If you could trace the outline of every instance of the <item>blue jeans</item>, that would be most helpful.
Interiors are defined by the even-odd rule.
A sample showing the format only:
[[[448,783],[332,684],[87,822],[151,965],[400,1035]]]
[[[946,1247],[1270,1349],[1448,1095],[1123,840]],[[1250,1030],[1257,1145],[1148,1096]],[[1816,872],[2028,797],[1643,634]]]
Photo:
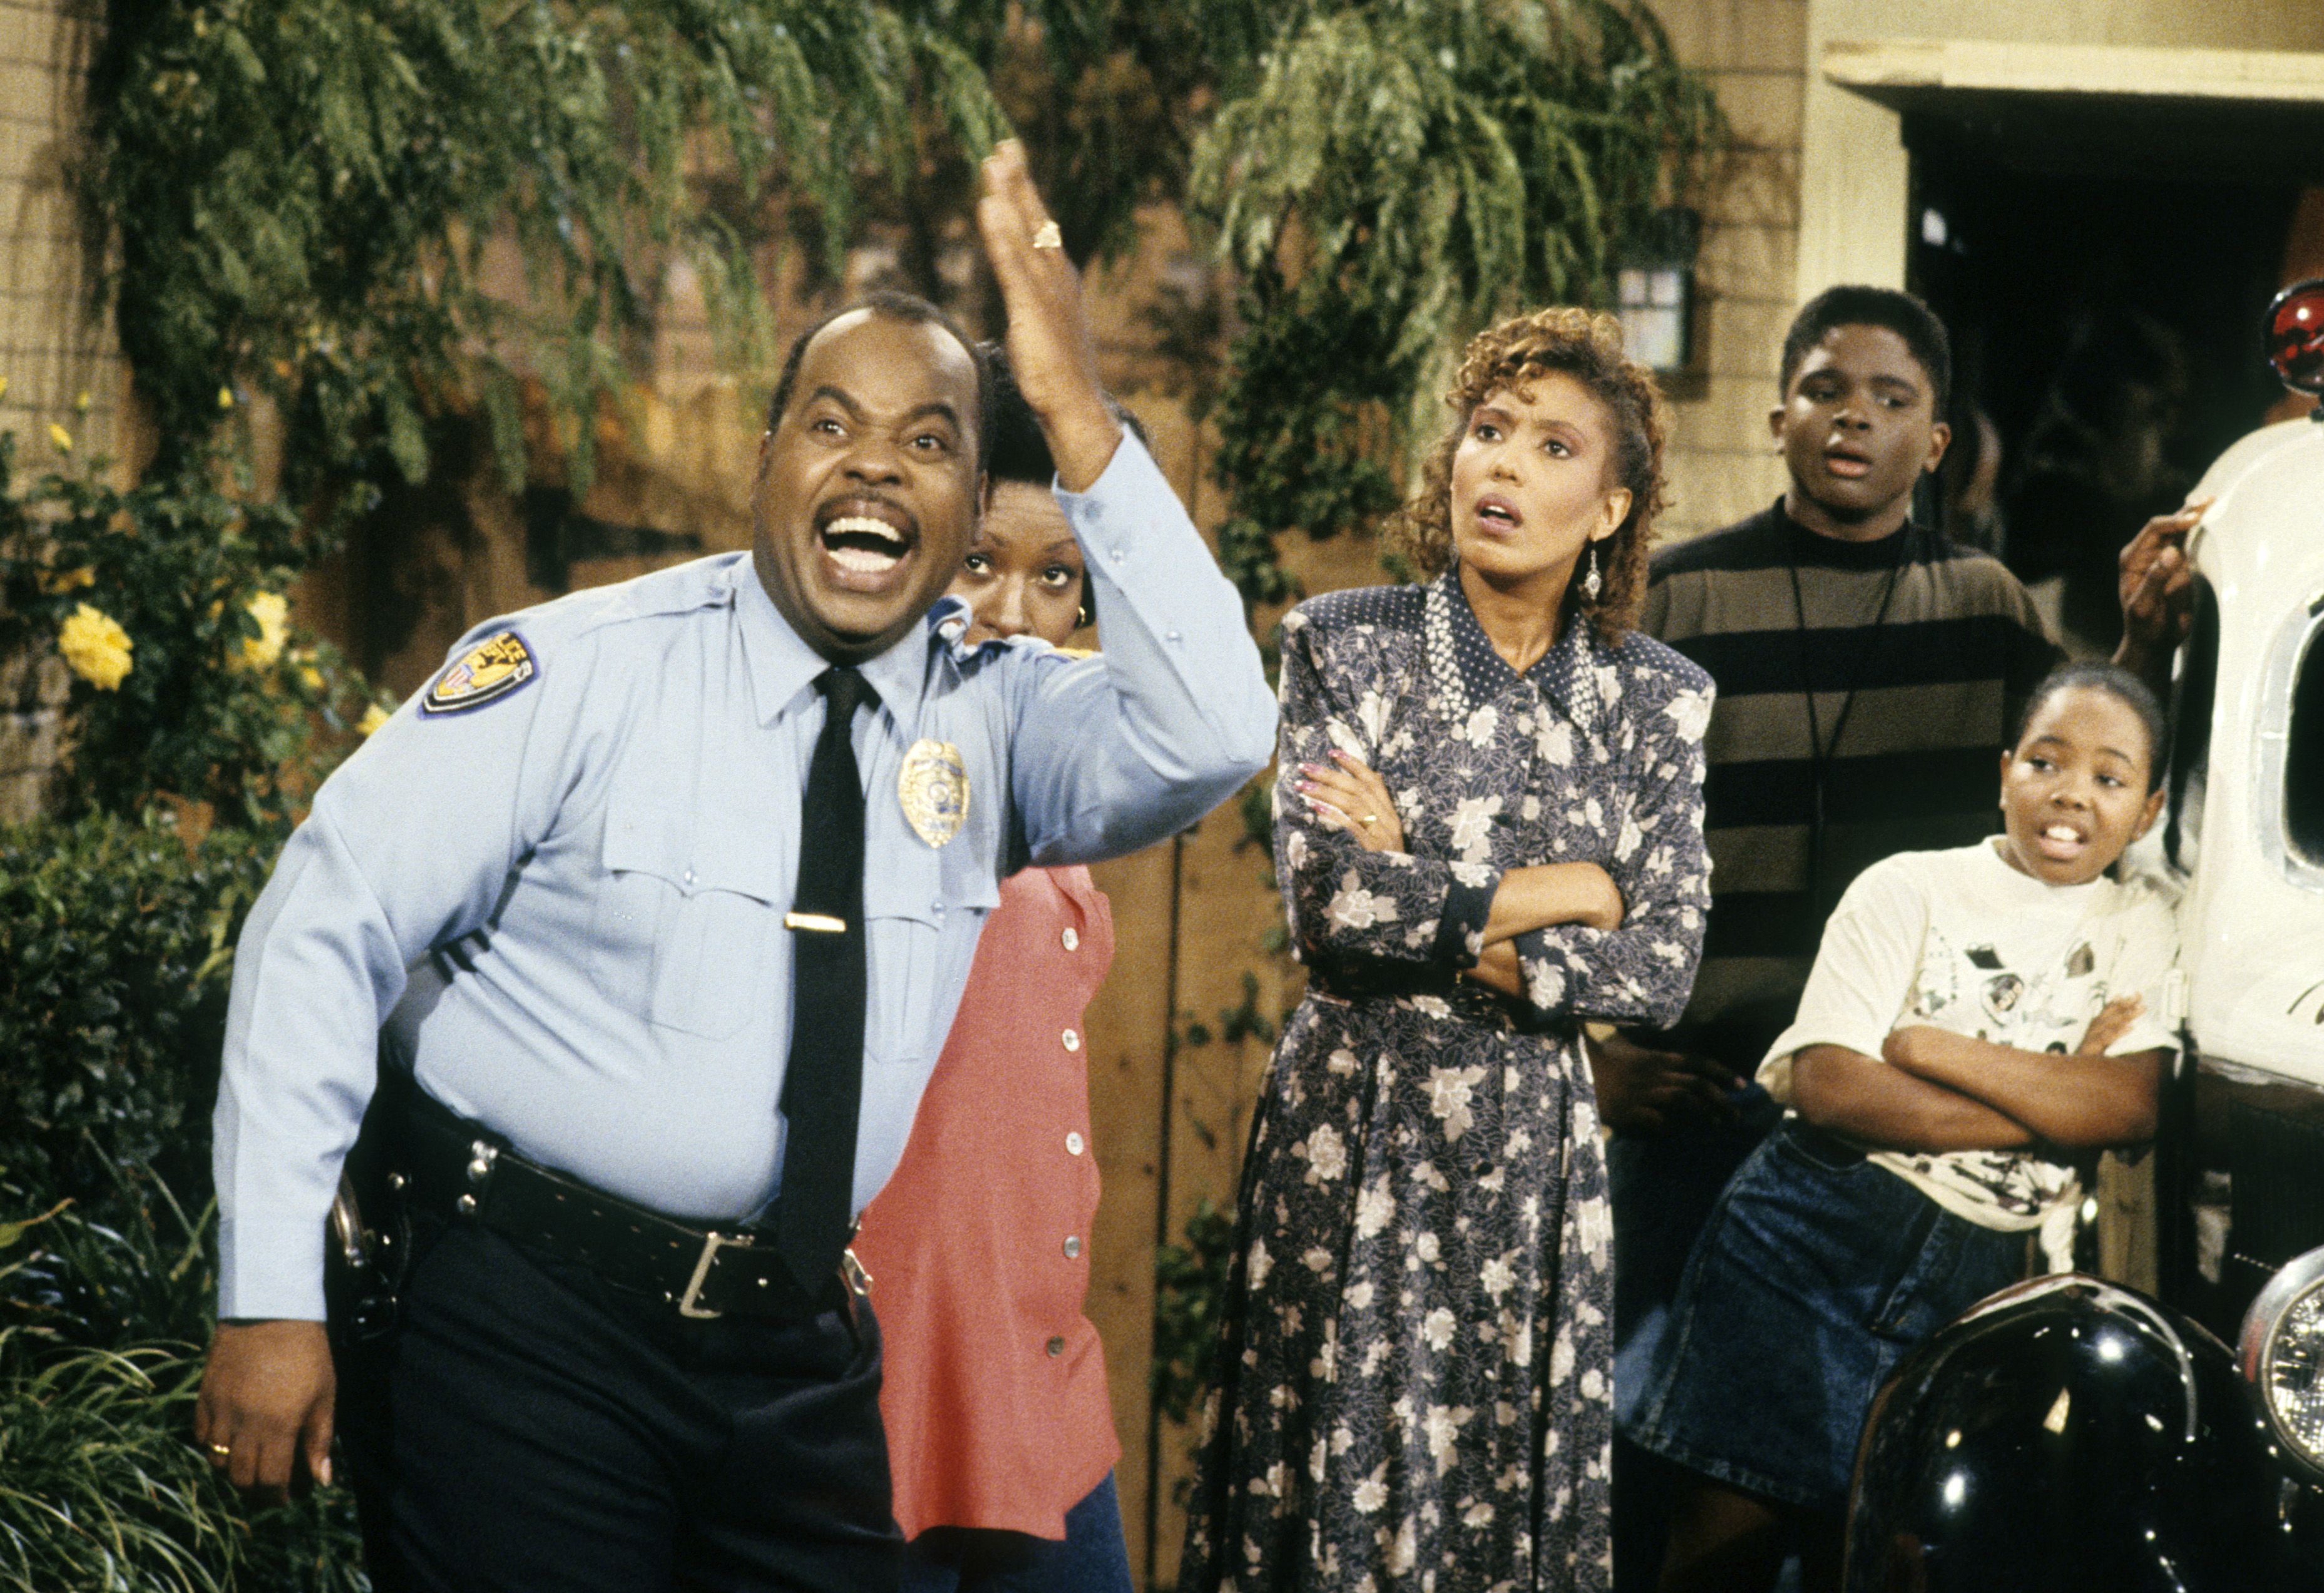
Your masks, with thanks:
[[[1958,1314],[2023,1275],[2029,1234],[1985,1229],[1948,1212],[1902,1178],[1794,1119],[1783,1124],[1736,1175],[1697,1243],[1667,1324],[1646,1368],[1628,1428],[1633,1441],[1667,1459],[1743,1490],[1812,1511],[1837,1513],[1843,1506],[1858,1436],[1874,1395],[1904,1353]]]
[[[928,1530],[908,1546],[903,1593],[1131,1593],[1132,1587],[1114,1478],[1111,1473],[1064,1518],[1067,1535],[1061,1542],[1003,1531],[940,1527]]]

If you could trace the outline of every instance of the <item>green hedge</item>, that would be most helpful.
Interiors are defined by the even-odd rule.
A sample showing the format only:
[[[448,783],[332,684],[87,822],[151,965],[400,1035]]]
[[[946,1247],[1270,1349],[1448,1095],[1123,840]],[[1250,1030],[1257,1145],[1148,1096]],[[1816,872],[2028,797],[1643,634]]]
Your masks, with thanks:
[[[335,1593],[364,1588],[351,1503],[344,1490],[328,1490],[254,1516],[244,1510],[186,1438],[202,1365],[198,1350],[179,1343],[111,1349],[62,1344],[30,1328],[0,1329],[0,1588],[32,1593],[121,1589],[147,1593],[223,1593],[227,1589]]]
[[[232,938],[271,861],[245,833],[217,830],[190,847],[162,812],[134,821],[100,815],[0,829],[0,1178],[42,1202],[71,1198],[85,1213],[109,1221],[127,1218],[137,1198],[123,1183],[124,1169],[152,1169],[198,1205],[208,1191],[208,1113],[216,1086]]]
[[[162,809],[135,819],[100,815],[0,829],[0,1593],[121,1589],[127,1593],[205,1593],[226,1589],[332,1593],[365,1587],[351,1499],[339,1489],[254,1514],[219,1480],[190,1439],[191,1414],[215,1294],[216,1236],[208,1193],[208,1112],[215,1092],[233,937],[272,861],[272,842],[219,829],[190,843]]]

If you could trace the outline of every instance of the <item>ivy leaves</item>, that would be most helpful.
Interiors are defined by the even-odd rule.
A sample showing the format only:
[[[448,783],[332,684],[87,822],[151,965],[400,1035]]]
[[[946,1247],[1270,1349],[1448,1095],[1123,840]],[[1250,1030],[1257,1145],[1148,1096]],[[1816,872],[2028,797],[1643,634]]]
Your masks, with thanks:
[[[220,374],[240,373],[269,390],[290,421],[288,489],[298,497],[330,477],[419,480],[428,470],[428,420],[479,385],[497,429],[508,426],[512,372],[538,375],[561,414],[586,418],[621,379],[672,263],[689,263],[748,335],[762,298],[756,286],[792,206],[811,209],[835,262],[851,235],[867,170],[900,181],[916,156],[915,106],[926,102],[973,152],[990,146],[1002,121],[976,67],[955,44],[890,9],[829,0],[633,0],[595,6],[560,0],[217,0],[198,5],[115,0],[92,86],[93,145],[83,187],[121,253],[111,287],[124,346],[157,420],[163,469],[194,459],[211,438]],[[586,481],[593,428],[571,423],[566,438]]]

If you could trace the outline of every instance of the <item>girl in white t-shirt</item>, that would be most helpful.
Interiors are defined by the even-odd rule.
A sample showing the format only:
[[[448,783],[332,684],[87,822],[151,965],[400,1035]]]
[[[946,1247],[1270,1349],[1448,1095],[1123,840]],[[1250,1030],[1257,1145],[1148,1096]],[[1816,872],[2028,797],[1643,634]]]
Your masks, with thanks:
[[[1628,1435],[1684,1469],[1659,1586],[1663,1593],[1771,1588],[1788,1549],[1798,1549],[1807,1593],[1839,1587],[1841,1515],[1857,1438],[1873,1395],[1902,1354],[1936,1328],[2024,1272],[2029,1237],[2037,1232],[2053,1267],[2063,1267],[2081,1190],[2074,1162],[2152,1136],[2161,1072],[2171,1045],[2161,996],[2177,950],[2168,901],[2153,883],[2112,878],[2114,863],[2158,814],[2162,712],[2137,678],[2110,665],[2070,664],[2038,686],[2000,775],[2005,834],[1962,849],[1900,854],[1866,870],[1830,919],[1796,1017],[1763,1062],[1758,1078],[1788,1110],[1783,1125],[1736,1174],[1695,1248]]]

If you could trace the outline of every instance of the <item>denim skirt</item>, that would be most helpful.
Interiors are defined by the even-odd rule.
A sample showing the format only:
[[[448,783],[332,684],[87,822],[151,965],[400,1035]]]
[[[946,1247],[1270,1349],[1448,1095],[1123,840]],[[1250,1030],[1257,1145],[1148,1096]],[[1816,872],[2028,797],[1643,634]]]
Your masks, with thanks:
[[[1964,1310],[2024,1275],[2030,1234],[1985,1229],[1948,1212],[1912,1185],[1843,1143],[1788,1117],[1736,1173],[1693,1248],[1665,1330],[1653,1342],[1622,1425],[1627,1437],[1681,1465],[1755,1495],[1818,1512],[1843,1509],[1859,1432],[1877,1387],[1906,1351]]]

